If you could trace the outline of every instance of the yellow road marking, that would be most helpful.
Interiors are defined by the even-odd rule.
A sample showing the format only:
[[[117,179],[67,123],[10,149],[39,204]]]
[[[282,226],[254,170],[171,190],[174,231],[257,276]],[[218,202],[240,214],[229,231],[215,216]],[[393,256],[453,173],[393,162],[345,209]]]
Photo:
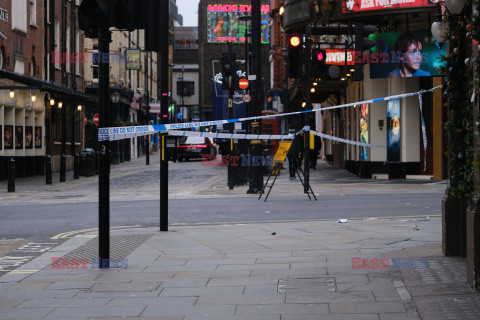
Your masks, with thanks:
[[[30,274],[35,273],[41,270],[39,269],[37,270],[13,270],[8,273],[11,274]]]
[[[85,229],[72,231],[59,234],[56,235],[50,238],[51,239],[53,240],[67,238],[72,237],[77,234],[86,233],[84,232],[98,231],[98,228],[88,228],[90,229]],[[124,226],[112,227],[109,229],[122,229],[135,228],[139,228],[143,226],[138,225],[134,225],[132,226]]]

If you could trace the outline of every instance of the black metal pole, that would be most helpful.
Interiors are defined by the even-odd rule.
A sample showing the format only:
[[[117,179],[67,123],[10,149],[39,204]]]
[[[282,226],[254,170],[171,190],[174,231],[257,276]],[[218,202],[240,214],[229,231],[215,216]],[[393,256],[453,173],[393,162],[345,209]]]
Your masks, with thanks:
[[[307,58],[305,72],[305,96],[306,110],[311,110],[311,88],[312,84],[311,77],[311,49],[312,45],[311,36],[311,26],[307,25],[305,30],[306,44],[306,54]],[[305,124],[304,141],[305,144],[304,149],[305,149],[304,156],[304,193],[308,193],[310,188],[309,187],[309,179],[310,157],[310,113],[304,113],[305,120]]]
[[[100,268],[109,268],[110,248],[110,236],[109,232],[110,224],[110,172],[109,141],[99,141],[98,159],[99,163],[99,248]],[[104,128],[108,127],[110,123],[109,114],[109,62],[103,62],[99,64],[99,119],[100,123],[99,128]],[[108,27],[99,28],[99,38],[98,40],[100,52],[109,52],[109,44],[111,35]]]
[[[233,139],[230,139],[228,166],[228,176],[227,183],[230,190],[234,189],[235,181],[234,177],[235,173],[231,162],[233,154]],[[229,86],[228,103],[228,109],[229,119],[233,119],[233,92],[234,94],[233,85],[234,87],[233,80],[235,78],[232,73],[228,82]],[[233,53],[233,47],[232,42],[228,42],[228,48],[230,68],[231,72],[237,72],[232,67],[235,63],[235,61],[231,61],[236,57]],[[229,133],[233,135],[234,129],[234,123],[230,123],[228,127]]]
[[[66,152],[67,154],[66,147],[66,109],[67,105],[62,105],[61,114],[61,125],[62,129],[61,144],[61,150],[60,173],[60,182],[66,182]]]
[[[149,98],[148,77],[148,52],[146,52],[145,57],[145,85],[146,105],[147,105],[146,112],[146,119],[147,125],[150,125],[150,115]],[[146,134],[145,141],[145,147],[146,161],[146,165],[149,165],[150,161],[150,136]]]
[[[45,159],[46,171],[45,170],[46,177],[46,185],[52,185],[52,160],[51,153],[52,155],[51,148],[51,125],[53,114],[54,107],[50,105],[49,96],[45,98],[46,117],[45,122],[45,133],[46,155]]]
[[[50,36],[49,43],[49,47],[50,61],[48,61],[49,65],[49,78],[50,82],[55,82],[55,65],[52,58],[52,51],[54,50],[55,46],[55,6],[55,1],[50,1],[50,21],[49,32]]]
[[[251,0],[252,9],[251,12],[252,47],[251,66],[251,75],[255,78],[251,86],[252,90],[252,99],[251,106],[252,116],[261,116],[262,108],[263,103],[260,98],[261,84],[262,77],[261,68],[261,3],[257,0]],[[247,193],[256,193],[261,191],[263,187],[263,167],[252,167],[252,172],[251,179],[249,179],[249,188]],[[252,140],[252,156],[263,156],[263,148],[261,140]],[[261,132],[261,120],[251,124],[252,132],[256,130],[259,135]]]
[[[161,69],[160,75],[161,95],[161,123],[165,125],[168,121],[168,101],[169,83],[168,79],[169,57],[169,0],[160,0],[161,13],[160,26],[161,33],[157,36],[161,37],[160,47],[161,49],[160,55],[161,61],[160,65]],[[165,138],[166,134],[162,132],[161,137],[162,148],[160,166],[160,231],[168,231],[168,160],[166,156],[166,143]]]

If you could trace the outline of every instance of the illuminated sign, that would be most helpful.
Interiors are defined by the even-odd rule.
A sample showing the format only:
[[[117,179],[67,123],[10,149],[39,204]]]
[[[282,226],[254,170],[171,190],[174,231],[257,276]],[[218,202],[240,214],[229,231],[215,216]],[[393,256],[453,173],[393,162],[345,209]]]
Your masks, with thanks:
[[[428,6],[435,4],[439,1],[437,0],[342,0],[342,9],[343,13],[349,13],[369,11],[406,8]]]
[[[207,42],[212,43],[220,43],[230,41],[236,43],[244,43],[247,29],[247,24],[245,21],[241,21],[240,17],[245,14],[251,12],[252,6],[250,5],[224,4],[210,4],[207,8]],[[270,42],[270,36],[268,24],[268,17],[270,10],[270,5],[261,5],[261,42],[265,44]]]
[[[325,49],[327,57],[326,60],[326,64],[335,65],[345,65],[345,50],[337,49]],[[349,65],[353,65],[354,63],[354,50],[348,50],[347,53],[347,64]]]
[[[251,12],[252,6],[250,5],[230,5],[224,4],[226,5],[218,4],[214,5],[210,4],[207,9],[209,13],[210,12]],[[270,12],[270,6],[268,5],[262,5],[261,8],[261,12],[266,13]]]

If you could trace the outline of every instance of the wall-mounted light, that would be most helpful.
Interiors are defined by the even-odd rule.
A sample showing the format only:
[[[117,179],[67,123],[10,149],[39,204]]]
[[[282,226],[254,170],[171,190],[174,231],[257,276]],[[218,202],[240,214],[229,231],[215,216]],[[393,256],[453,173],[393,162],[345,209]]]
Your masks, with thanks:
[[[58,103],[58,108],[61,109],[62,109],[63,105],[63,103],[61,102]]]
[[[303,102],[302,104],[302,108],[305,108],[306,106],[306,102]]]
[[[313,86],[317,86],[318,84],[319,83],[315,82],[314,81]]]
[[[282,16],[283,16],[285,9],[283,5],[279,8],[279,15]]]
[[[82,110],[82,105],[78,105],[77,108],[77,109],[80,113]]]
[[[36,101],[36,95],[31,95],[31,101],[34,102]]]
[[[9,93],[10,98],[13,99],[15,96],[15,92],[12,90],[10,90]]]
[[[55,100],[54,99],[50,99],[50,105],[53,106],[55,105]]]
[[[315,88],[312,87],[311,89],[311,93],[315,93]]]

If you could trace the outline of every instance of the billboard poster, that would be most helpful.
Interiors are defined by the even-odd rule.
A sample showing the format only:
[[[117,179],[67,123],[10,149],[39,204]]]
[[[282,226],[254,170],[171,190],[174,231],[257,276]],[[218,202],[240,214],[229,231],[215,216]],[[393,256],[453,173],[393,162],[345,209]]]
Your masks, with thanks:
[[[408,77],[431,76],[442,76],[438,69],[446,64],[439,59],[442,55],[446,56],[446,46],[440,47],[433,37],[429,30],[419,30],[419,31],[387,33],[379,34],[370,34],[369,39],[376,41],[376,45],[371,49],[370,54],[355,52],[355,62],[370,63],[370,78],[389,78]]]
[[[401,100],[397,99],[387,101],[387,162],[400,162],[400,101]]]
[[[360,106],[360,142],[368,144],[369,143],[368,126],[368,110],[369,112],[368,104],[363,104],[361,105]],[[360,149],[360,160],[364,161],[369,160],[368,153],[368,148],[366,147],[361,146]]]
[[[251,5],[223,4],[209,4],[207,11],[207,42],[212,43],[220,43],[230,41],[234,43],[241,43],[245,42],[246,26],[246,22],[240,20],[240,16],[251,13]],[[268,23],[268,17],[270,10],[270,5],[261,5],[261,42],[265,44],[269,43],[270,39]]]
[[[342,0],[342,13],[355,13],[369,11],[386,10],[407,8],[428,6],[436,4],[439,0]]]
[[[11,125],[5,125],[4,128],[4,135],[3,139],[4,143],[4,149],[13,149],[13,126]]]
[[[15,149],[23,149],[23,126],[16,126],[15,129]]]
[[[33,149],[33,127],[31,126],[26,126],[25,129],[25,149]]]
[[[35,129],[35,148],[42,148],[42,127],[40,126],[36,126]]]

